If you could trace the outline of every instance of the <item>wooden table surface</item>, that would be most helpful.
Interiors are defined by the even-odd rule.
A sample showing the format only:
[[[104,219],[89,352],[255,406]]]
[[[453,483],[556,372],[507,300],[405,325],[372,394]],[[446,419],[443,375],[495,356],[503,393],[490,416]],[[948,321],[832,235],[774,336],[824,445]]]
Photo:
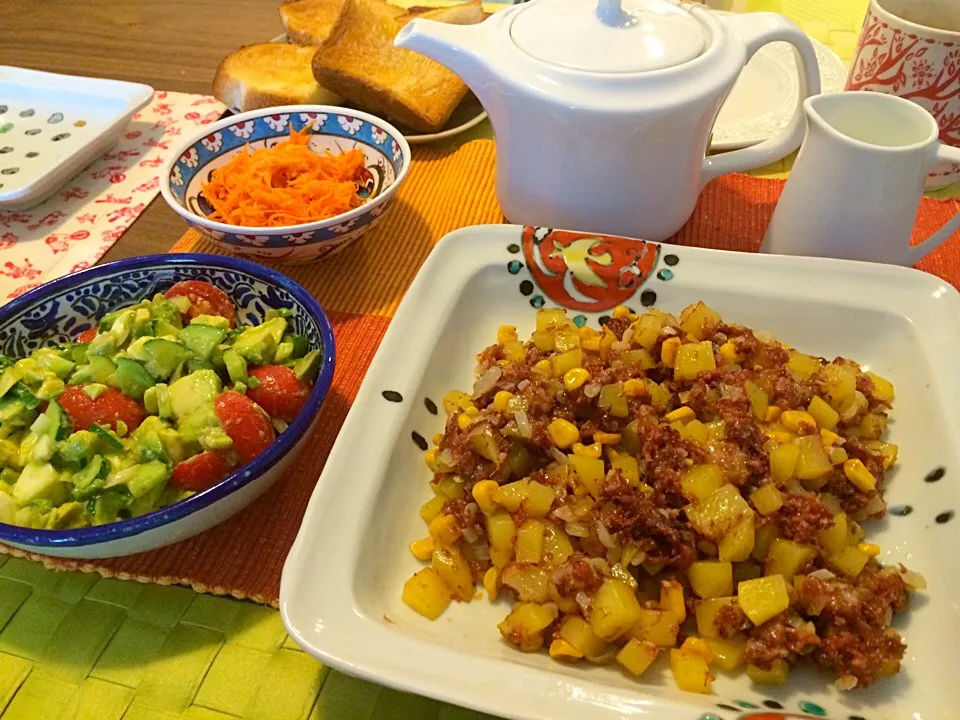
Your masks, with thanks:
[[[222,56],[241,45],[267,40],[282,32],[276,10],[277,0],[0,0],[0,64],[63,73],[146,83],[156,89],[193,93],[209,93],[213,74]],[[158,196],[105,256],[103,262],[136,255],[166,252],[185,231],[187,226]]]

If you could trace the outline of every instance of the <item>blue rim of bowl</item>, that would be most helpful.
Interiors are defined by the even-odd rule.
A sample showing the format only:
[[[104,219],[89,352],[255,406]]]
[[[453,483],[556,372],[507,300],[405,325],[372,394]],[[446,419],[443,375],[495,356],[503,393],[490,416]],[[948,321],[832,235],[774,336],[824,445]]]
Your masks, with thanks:
[[[0,309],[0,325],[52,291],[67,289],[80,281],[111,274],[119,270],[134,270],[157,265],[205,265],[243,272],[280,287],[290,293],[318,323],[323,344],[323,362],[313,389],[304,408],[277,440],[261,455],[217,484],[186,499],[138,517],[94,527],[58,530],[35,529],[0,523],[0,541],[41,549],[45,547],[84,547],[127,538],[161,527],[205,508],[248,484],[269,470],[288,453],[306,432],[320,408],[331,385],[335,364],[335,348],[333,332],[329,320],[320,305],[306,289],[291,279],[272,269],[250,261],[209,254],[186,253],[182,254],[153,255],[121,260],[93,267],[47,283],[26,293]]]

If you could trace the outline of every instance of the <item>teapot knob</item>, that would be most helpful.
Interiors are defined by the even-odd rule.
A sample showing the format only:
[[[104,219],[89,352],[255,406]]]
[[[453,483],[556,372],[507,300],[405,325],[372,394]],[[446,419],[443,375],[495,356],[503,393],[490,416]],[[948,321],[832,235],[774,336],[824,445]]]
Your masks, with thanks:
[[[627,27],[637,22],[637,18],[622,9],[621,4],[621,0],[598,0],[597,16],[605,25],[613,27]]]

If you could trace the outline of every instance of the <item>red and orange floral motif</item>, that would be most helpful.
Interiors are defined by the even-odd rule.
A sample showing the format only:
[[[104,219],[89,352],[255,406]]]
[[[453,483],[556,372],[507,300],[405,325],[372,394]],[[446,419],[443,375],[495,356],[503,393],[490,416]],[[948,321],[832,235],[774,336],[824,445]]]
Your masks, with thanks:
[[[659,249],[657,244],[641,240],[530,227],[525,227],[522,236],[523,251],[529,271],[539,287],[554,302],[569,309],[590,312],[606,311],[627,302],[643,284],[655,267]]]

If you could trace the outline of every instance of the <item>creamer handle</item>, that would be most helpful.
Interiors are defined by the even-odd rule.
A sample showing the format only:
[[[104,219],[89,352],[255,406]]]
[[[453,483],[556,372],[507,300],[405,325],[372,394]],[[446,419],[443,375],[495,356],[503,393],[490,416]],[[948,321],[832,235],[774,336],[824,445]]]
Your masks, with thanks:
[[[960,229],[960,211],[954,217],[928,239],[910,248],[906,257],[908,265],[914,265],[935,249]],[[937,163],[953,163],[960,164],[960,148],[940,144],[936,153],[931,162],[931,166]]]
[[[794,45],[799,71],[799,94],[797,106],[788,126],[773,137],[752,147],[705,157],[702,178],[703,185],[723,174],[746,171],[767,165],[783,158],[798,148],[802,142],[805,131],[805,119],[802,102],[809,96],[819,94],[821,89],[819,67],[815,50],[809,38],[787,18],[775,13],[729,14],[722,19],[747,47],[747,63],[760,48],[771,42],[786,41]]]

